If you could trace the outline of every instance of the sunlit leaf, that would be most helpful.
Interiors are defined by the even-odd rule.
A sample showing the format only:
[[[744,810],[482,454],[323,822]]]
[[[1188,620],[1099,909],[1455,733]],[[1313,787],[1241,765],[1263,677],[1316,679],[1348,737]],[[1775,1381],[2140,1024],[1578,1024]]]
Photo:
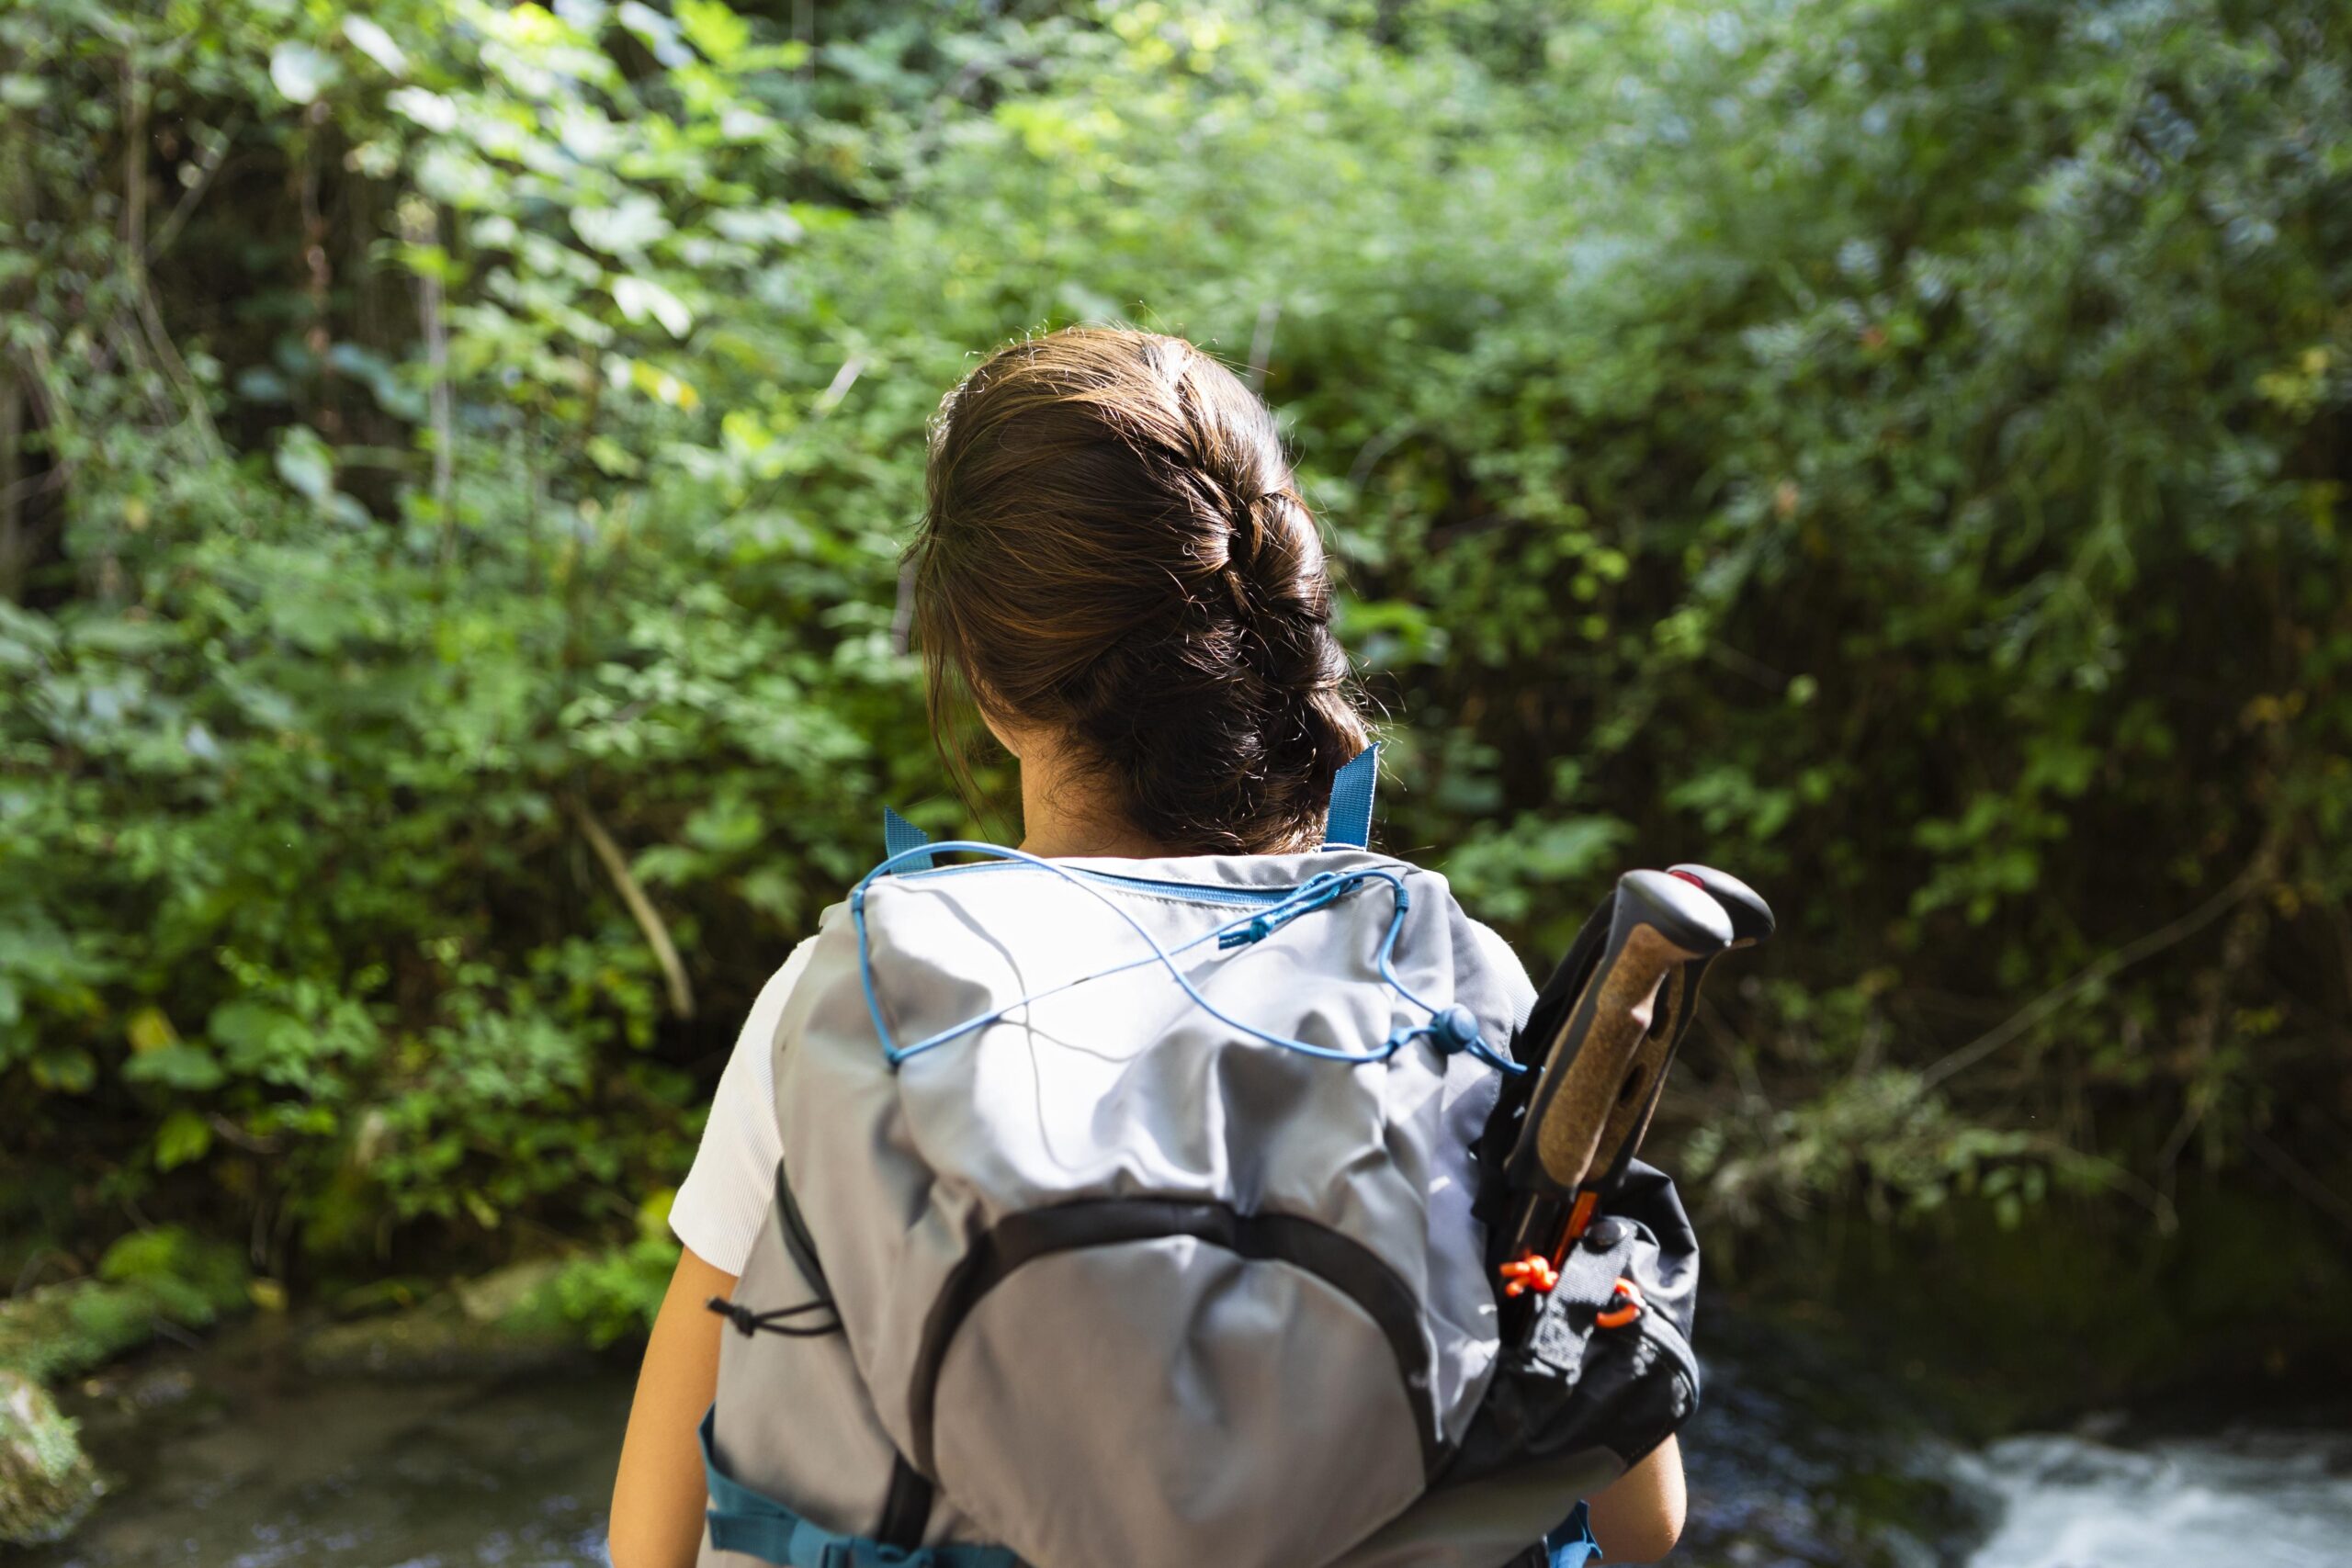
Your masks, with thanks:
[[[572,226],[585,243],[615,254],[634,254],[672,232],[672,226],[651,197],[635,194],[609,207],[575,209],[570,216]]]
[[[408,71],[408,61],[405,51],[379,24],[366,17],[356,13],[344,17],[343,29],[346,38],[358,49],[391,75],[404,75]]]
[[[209,1121],[201,1114],[192,1110],[179,1109],[169,1112],[159,1126],[154,1138],[154,1156],[157,1168],[167,1171],[202,1157],[211,1147],[213,1132]]]
[[[455,128],[458,119],[458,107],[450,97],[418,87],[403,87],[390,94],[387,100],[392,108],[423,129],[437,133],[445,133]]]
[[[332,57],[308,43],[290,41],[278,44],[272,51],[269,62],[269,74],[272,84],[289,103],[308,106],[340,78],[340,67]]]
[[[678,25],[639,0],[625,0],[616,12],[620,23],[638,38],[662,66],[674,69],[693,63],[694,56],[680,40]]]
[[[288,425],[281,434],[273,459],[279,477],[299,493],[314,502],[322,502],[332,491],[334,475],[334,455],[326,444],[309,425]]]
[[[692,328],[694,318],[684,303],[657,282],[633,276],[621,276],[612,281],[613,299],[626,319],[637,323],[652,317],[674,337],[684,337]]]
[[[125,1032],[128,1042],[134,1052],[142,1054],[155,1052],[178,1043],[179,1037],[169,1018],[160,1008],[149,1005],[133,1013],[128,1021]]]
[[[749,43],[751,29],[743,17],[723,0],[676,0],[674,10],[681,29],[688,40],[716,64],[732,63]]]

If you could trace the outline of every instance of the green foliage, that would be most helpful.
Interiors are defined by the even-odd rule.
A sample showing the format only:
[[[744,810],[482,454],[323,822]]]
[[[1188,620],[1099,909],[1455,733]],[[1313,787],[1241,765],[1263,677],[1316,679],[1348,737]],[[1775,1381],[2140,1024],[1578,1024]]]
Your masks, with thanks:
[[[174,1226],[127,1234],[107,1249],[96,1278],[52,1284],[0,1301],[0,1369],[14,1369],[41,1382],[79,1375],[153,1337],[160,1323],[201,1329],[246,1306],[248,1273],[235,1249]]]
[[[638,1232],[633,1240],[571,1259],[517,1310],[513,1321],[517,1329],[583,1338],[598,1348],[650,1331],[680,1258],[680,1247],[666,1226],[672,1192],[664,1191],[643,1206],[638,1217]]]
[[[146,1292],[164,1315],[185,1325],[202,1326],[246,1305],[249,1270],[233,1247],[203,1239],[182,1228],[168,1226],[126,1234],[107,1249],[96,1272],[100,1280]]]
[[[339,1268],[425,1247],[503,1250],[521,1229],[623,1238],[684,1167],[719,1054],[757,984],[874,854],[880,803],[958,829],[898,622],[898,549],[919,506],[923,419],[977,352],[1013,333],[1104,316],[1183,332],[1250,368],[1284,420],[1346,581],[1343,630],[1392,710],[1387,842],[1435,861],[1533,957],[1557,946],[1620,863],[1703,857],[1747,874],[1782,908],[1785,933],[1741,992],[1721,987],[1677,1107],[1729,1213],[1862,1185],[1904,1206],[2058,1182],[2131,1193],[2159,1213],[2185,1159],[2227,1168],[2257,1139],[2300,1168],[2338,1173],[2352,861],[2352,564],[2337,520],[2352,431],[2352,24],[2334,4],[1931,6],[1914,0],[1781,0],[1750,7],[1182,4],[825,7],[815,39],[716,0],[658,6],[29,0],[0,17],[0,1176],[38,1231],[85,1235],[129,1199]],[[610,1333],[644,1306],[660,1242],[627,1240],[571,1280],[572,1314]],[[672,975],[631,895],[684,957]]]

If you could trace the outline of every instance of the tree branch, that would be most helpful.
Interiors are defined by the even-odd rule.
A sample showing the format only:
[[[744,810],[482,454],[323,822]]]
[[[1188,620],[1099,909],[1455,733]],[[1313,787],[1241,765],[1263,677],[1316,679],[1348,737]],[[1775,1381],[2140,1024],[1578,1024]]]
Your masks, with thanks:
[[[2107,953],[2063,983],[2040,996],[2001,1024],[1928,1067],[1921,1076],[1921,1089],[1931,1089],[1981,1062],[2045,1021],[2076,995],[2117,973],[2192,936],[2256,891],[2270,876],[2273,856],[2266,852],[2206,902],[2177,920]]]
[[[243,127],[244,116],[242,110],[232,118],[204,155],[198,166],[198,177],[187,187],[147,247],[147,259],[152,263],[170,247],[222,167],[236,133]]]
[[[1269,299],[1261,304],[1258,311],[1250,353],[1247,381],[1252,392],[1261,393],[1270,364],[1274,332],[1281,311],[1280,299]]]
[[[646,940],[664,975],[671,1009],[681,1019],[692,1019],[695,1013],[695,1002],[688,976],[665,923],[629,868],[626,856],[595,814],[583,801],[569,800],[566,805]]]
[[[429,385],[429,420],[434,444],[430,495],[442,536],[441,555],[445,567],[454,549],[455,520],[452,505],[454,446],[453,402],[448,365],[446,306],[443,283],[435,267],[420,269],[417,279],[420,324],[425,344]],[[408,243],[422,247],[439,245],[439,226],[435,208],[419,197],[402,204],[402,222]]]

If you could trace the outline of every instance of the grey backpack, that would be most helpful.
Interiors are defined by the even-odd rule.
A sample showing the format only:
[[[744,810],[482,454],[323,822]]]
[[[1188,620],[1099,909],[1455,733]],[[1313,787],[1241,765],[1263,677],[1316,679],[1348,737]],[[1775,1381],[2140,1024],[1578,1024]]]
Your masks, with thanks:
[[[1288,855],[1042,861],[989,845],[930,845],[893,815],[889,858],[825,916],[773,1046],[782,1159],[774,1202],[729,1302],[715,1404],[703,1427],[712,1503],[702,1562],[818,1568],[1316,1568],[1498,1567],[1560,1524],[1578,1496],[1641,1456],[1552,1418],[1545,1448],[1541,1382],[1490,1403],[1503,1365],[1476,1155],[1533,991],[1509,951],[1464,914],[1441,875],[1368,850],[1371,752],[1342,773],[1325,849]],[[1638,1273],[1660,1300],[1688,1303],[1677,1239],[1631,1225],[1595,1279]],[[1697,1369],[1669,1325],[1690,1395]],[[933,867],[946,850],[991,858]]]

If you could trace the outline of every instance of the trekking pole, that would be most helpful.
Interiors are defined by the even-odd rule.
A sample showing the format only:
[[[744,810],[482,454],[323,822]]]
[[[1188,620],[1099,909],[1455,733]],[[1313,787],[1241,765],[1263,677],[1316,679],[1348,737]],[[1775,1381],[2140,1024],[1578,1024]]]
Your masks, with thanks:
[[[1683,964],[1724,951],[1734,938],[1729,917],[1701,887],[1662,872],[1627,872],[1581,932],[1531,1015],[1529,1037],[1544,1045],[1536,1083],[1503,1174],[1514,1196],[1507,1229],[1506,1294],[1548,1291],[1567,1247],[1589,1223],[1598,1197],[1579,1191],[1592,1169],[1603,1131],[1626,1092],[1645,1037],[1668,1033],[1673,1020],[1658,1007],[1668,980]],[[1559,1003],[1571,992],[1575,1000],[1563,1010]]]
[[[1614,1194],[1625,1172],[1642,1146],[1672,1063],[1696,1015],[1696,1002],[1705,976],[1720,953],[1707,953],[1681,965],[1669,976],[1657,1003],[1671,1021],[1645,1034],[1627,1071],[1624,1090],[1600,1135],[1592,1168],[1582,1185],[1605,1203]],[[1776,920],[1768,904],[1747,885],[1728,874],[1695,863],[1670,866],[1667,874],[1698,886],[1722,907],[1731,924],[1732,939],[1725,952],[1753,947],[1772,934]]]
[[[1760,941],[1774,929],[1770,909],[1745,883],[1705,866],[1680,865],[1669,872],[1629,872],[1587,921],[1533,1008],[1521,1041],[1544,1043],[1539,1075],[1503,1173],[1512,1196],[1501,1232],[1508,1238],[1499,1267],[1507,1297],[1549,1291],[1568,1251],[1625,1175],[1646,1131],[1668,1066],[1690,1021],[1700,985],[1714,956]]]

